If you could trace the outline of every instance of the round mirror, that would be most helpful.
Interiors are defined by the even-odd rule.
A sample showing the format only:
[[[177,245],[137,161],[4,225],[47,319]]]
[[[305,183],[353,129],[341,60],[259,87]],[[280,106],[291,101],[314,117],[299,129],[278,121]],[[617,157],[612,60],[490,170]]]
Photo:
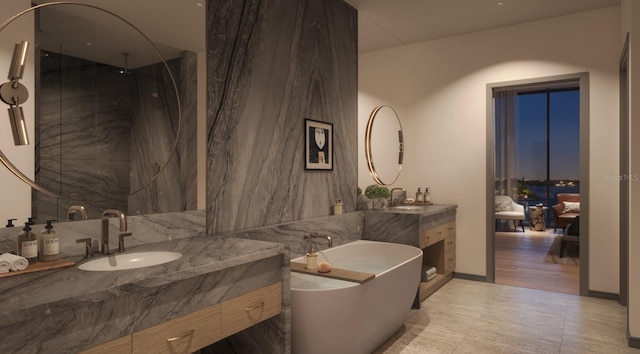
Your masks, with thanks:
[[[181,51],[155,43],[138,28],[116,13],[93,5],[67,1],[36,5],[9,18],[0,25],[1,32],[15,20],[30,12],[36,12],[36,43],[31,46],[36,50],[37,92],[28,98],[36,101],[35,136],[29,138],[36,148],[36,171],[34,181],[15,167],[10,158],[0,151],[0,161],[17,177],[45,196],[90,203],[98,207],[122,208],[131,196],[152,185],[171,163],[177,149],[181,126],[181,108],[178,87],[172,71],[181,64],[164,59],[179,57]],[[0,63],[0,70],[9,70],[9,63]],[[10,103],[5,101],[11,110],[18,112]],[[19,115],[10,120],[20,122]]]
[[[390,105],[382,105],[375,108],[372,112],[367,123],[365,135],[365,151],[368,168],[376,183],[380,185],[390,185],[396,182],[400,174],[402,168],[404,145],[403,133],[401,123],[396,111]]]

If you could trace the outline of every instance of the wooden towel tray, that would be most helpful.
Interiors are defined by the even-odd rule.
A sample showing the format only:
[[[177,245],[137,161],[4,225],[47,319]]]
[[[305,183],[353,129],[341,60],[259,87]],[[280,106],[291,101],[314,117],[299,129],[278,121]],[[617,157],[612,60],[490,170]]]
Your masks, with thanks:
[[[48,270],[52,269],[68,267],[68,266],[72,266],[76,263],[70,260],[62,259],[58,259],[58,260],[46,262],[43,261],[32,264],[29,265],[27,269],[19,271],[12,271],[5,273],[0,273],[0,278],[12,276],[29,273]]]
[[[336,268],[332,268],[330,272],[325,273],[321,273],[316,270],[307,269],[304,263],[295,262],[291,262],[291,271],[308,274],[330,278],[354,282],[363,283],[372,279],[375,277],[375,274]]]

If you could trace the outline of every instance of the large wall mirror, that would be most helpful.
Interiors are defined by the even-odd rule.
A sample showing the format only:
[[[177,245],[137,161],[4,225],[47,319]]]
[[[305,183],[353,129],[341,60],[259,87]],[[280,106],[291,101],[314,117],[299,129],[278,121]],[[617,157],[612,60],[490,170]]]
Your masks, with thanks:
[[[396,182],[401,172],[404,154],[404,139],[401,122],[395,110],[390,105],[381,105],[374,108],[370,115],[366,128],[365,135],[365,153],[369,171],[377,184],[382,185],[391,185]]]
[[[58,2],[36,1],[34,21],[35,33],[34,49],[35,87],[30,98],[35,101],[34,133],[30,140],[35,152],[33,178],[37,185],[64,198],[36,191],[31,198],[32,215],[40,221],[51,219],[65,221],[69,206],[81,204],[88,209],[90,217],[98,217],[105,208],[121,209],[130,215],[189,210],[197,208],[196,155],[196,130],[198,107],[205,104],[197,85],[198,60],[202,60],[205,47],[204,33],[205,7],[203,2],[176,0],[84,0],[79,2]],[[13,48],[14,43],[0,43],[3,49]]]

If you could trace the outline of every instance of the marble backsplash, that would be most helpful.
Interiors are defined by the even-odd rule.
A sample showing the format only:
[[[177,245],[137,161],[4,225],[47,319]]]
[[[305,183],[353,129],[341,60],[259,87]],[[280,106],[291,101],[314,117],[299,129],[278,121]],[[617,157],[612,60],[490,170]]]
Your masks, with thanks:
[[[132,237],[127,237],[125,243],[126,247],[133,247],[139,245],[173,240],[201,235],[205,234],[205,213],[203,209],[194,211],[130,216],[127,217],[128,228],[132,233]],[[91,238],[99,242],[101,235],[101,219],[91,219],[70,222],[54,223],[54,229],[58,232],[59,238],[60,256],[65,257],[79,257],[85,254],[84,244],[75,243],[77,239]],[[22,231],[22,227],[14,227],[12,228],[0,228],[0,253],[17,252],[17,235]],[[110,231],[110,249],[117,249],[118,243],[119,224],[117,218],[110,218],[109,223]],[[43,228],[45,224],[39,223],[32,226],[32,231],[38,234]]]
[[[288,0],[250,1],[221,0],[208,2],[207,19],[207,77],[208,97],[207,120],[207,206],[208,232],[217,233],[330,215],[335,198],[342,199],[346,211],[354,211],[356,207],[357,163],[357,32],[357,11],[342,0]],[[334,164],[332,172],[304,170],[304,118],[333,123]]]

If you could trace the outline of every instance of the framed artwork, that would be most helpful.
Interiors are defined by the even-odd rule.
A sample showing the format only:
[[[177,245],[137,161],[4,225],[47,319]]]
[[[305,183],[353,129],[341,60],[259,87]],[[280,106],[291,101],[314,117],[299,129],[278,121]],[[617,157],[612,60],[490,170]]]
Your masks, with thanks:
[[[333,124],[309,119],[305,119],[305,170],[333,170]]]

